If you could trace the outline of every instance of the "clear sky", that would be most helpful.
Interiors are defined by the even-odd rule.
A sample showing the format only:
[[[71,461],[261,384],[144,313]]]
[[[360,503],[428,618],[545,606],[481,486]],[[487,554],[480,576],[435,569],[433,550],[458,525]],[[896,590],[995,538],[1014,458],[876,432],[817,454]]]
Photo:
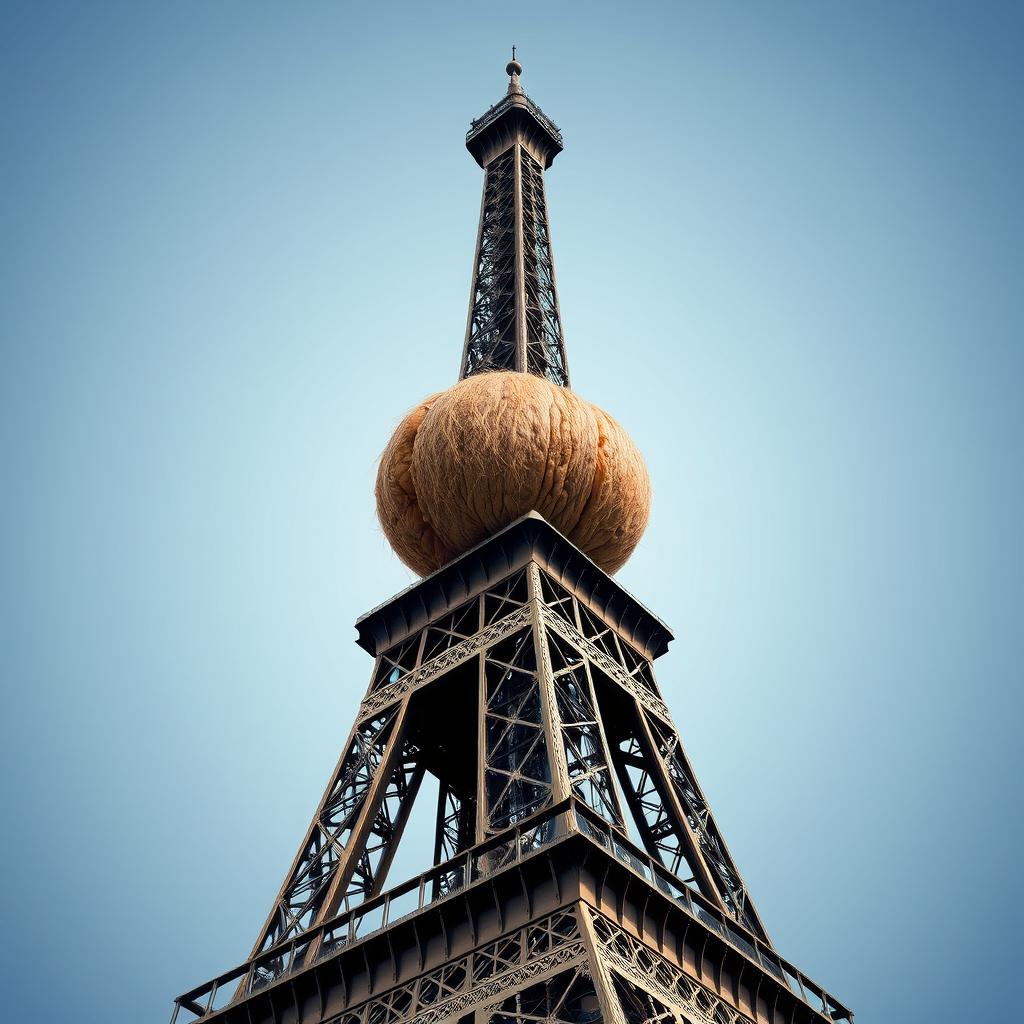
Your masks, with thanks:
[[[1019,975],[1022,604],[1022,60],[1024,9],[1019,3],[519,3],[510,4],[0,3],[0,611],[3,760],[3,1017],[83,1022],[166,1020],[173,996],[246,957],[339,753],[371,666],[354,642],[353,619],[411,582],[377,529],[370,492],[377,456],[404,410],[457,376],[482,175],[462,146],[467,123],[503,94],[509,44],[519,44],[526,90],[563,128],[567,146],[548,176],[553,238],[574,388],[618,416],[647,456],[655,492],[651,528],[619,579],[677,631],[658,675],[714,811],[779,950],[853,1007],[863,1023],[1010,1019]]]

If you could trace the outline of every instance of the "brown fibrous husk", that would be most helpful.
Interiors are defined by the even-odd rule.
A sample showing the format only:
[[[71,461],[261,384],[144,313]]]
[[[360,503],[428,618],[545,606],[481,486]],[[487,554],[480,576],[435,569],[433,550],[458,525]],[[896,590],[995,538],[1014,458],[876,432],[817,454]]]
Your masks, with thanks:
[[[650,505],[650,482],[642,456],[621,426],[603,410],[541,377],[525,373],[495,372],[476,375],[424,400],[402,420],[381,457],[376,484],[377,511],[383,530],[397,554],[412,569],[423,576],[533,509],[538,512],[608,572],[614,572],[628,559],[646,528]]]

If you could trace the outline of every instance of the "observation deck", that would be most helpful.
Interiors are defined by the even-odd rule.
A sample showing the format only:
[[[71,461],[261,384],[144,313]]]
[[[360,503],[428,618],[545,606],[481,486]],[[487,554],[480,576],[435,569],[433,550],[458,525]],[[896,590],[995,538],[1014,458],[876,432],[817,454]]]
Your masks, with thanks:
[[[510,92],[478,118],[473,120],[466,137],[466,147],[482,168],[516,139],[532,143],[531,147],[541,158],[542,165],[546,170],[564,147],[562,133],[555,123],[541,109],[538,105],[522,92]]]
[[[493,947],[514,948],[516,931],[582,902],[592,913],[596,941],[614,958],[628,958],[651,975],[651,984],[672,990],[676,1001],[696,1003],[714,1020],[738,1024],[767,1021],[806,1024],[823,1021],[854,1022],[848,1009],[769,946],[679,879],[580,801],[571,798],[530,817],[488,841],[182,994],[175,1002],[171,1024],[282,1024],[315,1024],[327,1020],[369,1019],[396,1024],[430,1009],[432,1020],[460,1016],[481,970],[496,984],[503,973],[520,971],[536,948],[495,964]],[[571,949],[557,950],[558,935],[551,935],[545,953],[570,955]],[[452,973],[450,964],[465,959],[465,968]],[[433,978],[439,970],[449,972],[444,981]]]

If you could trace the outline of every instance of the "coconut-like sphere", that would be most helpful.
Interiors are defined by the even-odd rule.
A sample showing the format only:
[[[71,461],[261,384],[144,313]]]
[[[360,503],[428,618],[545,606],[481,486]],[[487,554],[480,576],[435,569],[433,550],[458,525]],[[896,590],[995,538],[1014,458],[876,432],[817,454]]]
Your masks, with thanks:
[[[540,376],[517,372],[491,372],[470,376],[444,392],[428,397],[403,418],[381,457],[375,489],[378,515],[384,533],[403,563],[424,576],[531,510],[535,510],[610,574],[626,562],[646,528],[650,504],[650,484],[644,460],[626,432],[603,410]]]

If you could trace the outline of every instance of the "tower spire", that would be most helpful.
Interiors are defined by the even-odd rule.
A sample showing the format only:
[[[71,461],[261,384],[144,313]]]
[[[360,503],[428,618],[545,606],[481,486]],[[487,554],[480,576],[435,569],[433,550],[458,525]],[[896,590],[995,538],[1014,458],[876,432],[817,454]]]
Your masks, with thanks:
[[[485,173],[466,334],[459,379],[488,370],[508,370],[538,374],[561,386],[570,386],[552,254],[543,174],[563,147],[561,131],[523,91],[520,81],[523,67],[514,54],[505,69],[510,78],[507,95],[471,123],[465,144]]]
[[[523,92],[519,79],[523,69],[521,64],[516,60],[516,46],[512,45],[512,57],[510,61],[506,66],[506,72],[510,77],[510,82],[508,88],[508,94],[522,94]]]

